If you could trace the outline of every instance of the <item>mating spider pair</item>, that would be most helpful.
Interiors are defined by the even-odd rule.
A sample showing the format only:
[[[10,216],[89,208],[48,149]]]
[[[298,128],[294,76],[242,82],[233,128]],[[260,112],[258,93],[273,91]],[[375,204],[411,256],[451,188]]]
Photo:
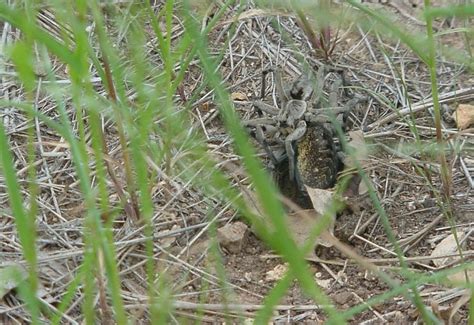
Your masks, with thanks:
[[[315,78],[311,75],[303,74],[286,89],[283,84],[279,70],[271,69],[264,71],[263,80],[268,72],[273,72],[275,77],[276,89],[279,101],[277,108],[260,100],[253,102],[261,117],[245,121],[244,126],[253,128],[256,139],[260,142],[275,166],[283,161],[288,160],[288,172],[289,180],[295,183],[300,190],[304,190],[304,185],[315,188],[328,188],[334,185],[342,165],[341,155],[333,140],[333,134],[330,121],[342,118],[343,124],[349,112],[363,98],[355,97],[346,102],[342,107],[338,106],[338,101],[342,86],[345,86],[344,78],[341,72],[334,69],[330,70],[323,66],[318,71]],[[327,100],[322,91],[326,74],[331,71],[337,72],[338,78],[330,85]],[[262,97],[264,97],[263,90],[266,85],[262,81]],[[345,87],[341,92],[348,93]]]

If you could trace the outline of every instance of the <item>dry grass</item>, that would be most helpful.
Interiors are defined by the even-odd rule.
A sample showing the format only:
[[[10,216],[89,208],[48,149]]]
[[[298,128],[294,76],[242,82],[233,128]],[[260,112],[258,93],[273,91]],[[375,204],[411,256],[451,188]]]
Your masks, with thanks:
[[[368,103],[351,114],[352,129],[362,129],[366,138],[376,149],[370,154],[367,171],[411,268],[420,273],[450,268],[450,264],[438,267],[432,264],[429,256],[432,250],[453,228],[465,230],[464,259],[472,261],[473,252],[474,180],[474,130],[459,132],[449,120],[443,121],[443,134],[450,145],[446,151],[452,175],[452,203],[455,218],[449,225],[438,205],[441,185],[438,162],[429,153],[418,151],[434,143],[434,135],[430,77],[426,66],[403,44],[373,30],[366,31],[354,23],[343,27],[331,58],[333,66],[343,69],[355,92],[371,96]],[[238,213],[228,204],[203,192],[194,182],[203,174],[186,175],[180,163],[187,155],[186,147],[179,144],[187,138],[177,138],[167,159],[158,165],[152,152],[144,159],[156,182],[149,185],[154,209],[151,220],[153,228],[153,259],[170,295],[174,295],[173,312],[170,321],[186,322],[252,318],[273,284],[265,280],[265,273],[279,264],[260,241],[254,237],[238,257],[223,252],[224,280],[214,262],[212,233],[214,228],[239,218]],[[36,118],[34,124],[34,141],[38,212],[36,217],[39,283],[39,300],[54,311],[83,262],[86,206],[75,171],[69,144],[53,129]],[[242,120],[256,116],[251,102],[260,96],[262,71],[271,66],[281,66],[287,79],[293,79],[309,66],[318,68],[324,63],[315,56],[310,44],[292,17],[274,15],[272,11],[238,20],[235,29],[230,29],[230,23],[236,16],[237,8],[230,8],[209,35],[210,53],[224,52],[219,67],[228,92],[235,95],[234,106]],[[110,169],[107,186],[114,219],[112,229],[121,284],[121,297],[129,317],[138,323],[146,323],[150,316],[149,311],[144,225],[132,219],[125,209],[119,207],[127,190],[126,170],[116,122],[108,111],[100,115],[107,152],[105,159]],[[188,114],[193,130],[206,136],[208,150],[226,173],[233,173],[234,182],[246,183],[245,174],[239,172],[239,157],[232,148],[232,141],[222,124],[212,88],[196,92],[204,78],[197,60],[190,64],[175,100],[177,110]],[[389,291],[385,283],[366,274],[341,252],[334,249],[325,251],[312,270],[319,276],[333,281],[325,290],[341,309],[360,304],[374,295]],[[369,261],[388,269],[399,266],[392,247],[379,221],[377,212],[369,203],[356,212],[343,214],[336,225],[336,236]],[[28,186],[28,117],[20,109],[2,108],[0,115],[9,138],[15,166],[25,202],[31,197]],[[439,56],[438,66],[440,102],[445,110],[454,109],[457,104],[474,101],[473,76],[460,64]],[[0,223],[0,269],[10,265],[26,265],[5,189],[2,184],[0,191],[1,218]],[[308,300],[296,287],[288,292],[284,302],[276,308],[275,320],[314,321],[324,319],[319,306]],[[400,295],[354,316],[353,321],[367,324],[386,318],[408,320],[417,317],[408,301]],[[422,298],[440,316],[444,307],[452,308],[466,291],[431,285],[418,287]],[[68,94],[69,77],[64,64],[53,58],[53,67],[73,130],[79,131],[84,125],[88,131],[89,120],[80,120]],[[13,290],[0,301],[0,319],[5,323],[27,323],[32,319]],[[57,106],[43,73],[38,70],[34,107],[53,120],[58,119]],[[24,90],[11,63],[3,61],[1,91],[4,99],[25,100]],[[63,314],[63,322],[74,324],[83,322],[81,305],[84,298],[84,290],[80,288]],[[146,55],[157,66],[149,75],[159,77],[163,64],[155,49],[156,39],[146,25],[148,32]],[[98,289],[95,299],[102,322],[111,316],[103,283],[97,281]],[[2,48],[8,47],[21,37],[21,33],[6,23],[2,23]],[[55,19],[44,10],[37,20],[53,34]],[[183,33],[183,24],[176,15],[173,19],[173,37],[179,39]],[[402,20],[408,14],[405,9],[390,5],[389,9]],[[451,33],[450,45],[463,49],[462,37]],[[106,93],[100,78],[92,78],[99,96]],[[232,291],[230,304],[222,304],[222,297],[227,289]],[[106,281],[104,266],[99,266],[95,277]],[[132,88],[126,93],[132,104],[139,95]],[[267,78],[267,93],[275,94],[273,80]],[[424,22],[416,21],[410,27],[417,33]],[[453,29],[442,22],[437,27],[439,31]],[[341,299],[341,291],[351,292],[350,298]],[[87,144],[92,153],[91,134],[87,134]],[[457,319],[465,319],[467,311],[463,308]],[[243,12],[255,13],[250,6]],[[152,141],[164,141],[158,137]]]

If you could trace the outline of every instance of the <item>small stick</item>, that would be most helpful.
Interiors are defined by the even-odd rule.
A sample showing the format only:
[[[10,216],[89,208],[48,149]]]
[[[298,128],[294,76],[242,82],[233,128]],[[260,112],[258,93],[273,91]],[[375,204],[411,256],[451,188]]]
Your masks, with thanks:
[[[371,130],[375,128],[391,122],[395,120],[399,117],[418,112],[422,111],[433,106],[433,102],[431,98],[431,100],[424,100],[418,103],[408,107],[399,110],[373,123],[368,126],[368,130]],[[469,87],[471,88],[466,88],[457,90],[440,95],[439,99],[440,103],[447,103],[464,100],[468,100],[474,98],[474,87]]]

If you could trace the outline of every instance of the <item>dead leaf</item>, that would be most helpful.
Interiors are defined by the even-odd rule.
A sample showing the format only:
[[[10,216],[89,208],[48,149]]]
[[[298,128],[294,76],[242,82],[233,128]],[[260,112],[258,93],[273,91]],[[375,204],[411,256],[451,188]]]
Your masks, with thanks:
[[[474,282],[474,269],[470,269],[466,270],[460,270],[460,271],[453,274],[448,275],[447,277],[453,287],[458,287],[465,286],[467,283],[466,275],[469,280],[469,283],[472,283],[473,280]]]
[[[239,92],[233,92],[231,95],[231,99],[237,101],[244,101],[248,100],[248,98],[246,94]]]
[[[333,191],[325,189],[312,188],[305,185],[306,190],[309,196],[312,203],[314,209],[318,214],[323,215],[330,205],[331,205],[334,193]]]
[[[290,234],[298,247],[302,247],[309,238],[311,231],[320,220],[321,214],[312,209],[307,210],[301,210],[287,214],[287,222]],[[247,205],[255,215],[259,216],[269,229],[274,229],[270,221],[263,217],[264,213],[262,208],[255,193],[241,184],[240,188]],[[325,207],[325,202],[329,203],[333,192],[325,190],[311,189],[314,196],[317,196],[319,191],[323,191],[320,199],[314,198],[320,211],[324,211]],[[314,248],[319,245],[329,247],[333,246],[329,242],[321,238],[317,238],[314,243],[308,257],[314,257]],[[323,231],[323,234],[332,236],[334,227],[335,215],[327,230]],[[252,226],[252,231],[255,232],[255,230]]]
[[[28,275],[25,269],[19,265],[11,265],[13,266],[8,266],[4,268],[0,269],[0,299],[2,299],[7,293],[16,288],[24,281],[25,281]]]
[[[243,198],[251,212],[256,215],[262,217],[264,216],[264,210],[260,203],[256,193],[249,188],[244,185],[240,184],[239,183],[239,187],[241,191],[242,195]]]
[[[444,259],[434,258],[440,256],[451,255],[457,252],[458,248],[454,235],[450,234],[440,242],[438,244],[432,252],[430,256],[433,257],[433,262],[435,266],[440,267],[448,264],[459,258],[442,258]],[[457,235],[458,239],[464,238],[464,232],[458,232]]]
[[[349,147],[352,148],[352,155],[348,156],[344,161],[345,169],[342,174],[357,174],[356,161],[363,169],[367,169],[369,165],[369,158],[368,160],[370,149],[365,141],[364,134],[360,129],[355,131],[350,131],[349,135],[351,139],[348,144]],[[359,197],[368,193],[368,188],[366,184],[361,179],[360,175],[354,175],[351,180],[349,184],[348,189],[344,195],[346,197]]]
[[[366,195],[364,194],[368,193],[369,189],[366,183],[362,181],[359,183],[358,190],[358,194],[361,195]]]
[[[455,119],[458,129],[461,130],[467,129],[470,125],[474,124],[474,105],[464,104],[459,104],[455,112],[453,114],[453,118]]]
[[[430,306],[433,313],[438,319],[443,320],[443,323],[446,324],[448,320],[450,311],[452,309],[448,306],[444,305],[440,305],[438,302],[432,301]]]
[[[449,316],[448,323],[449,325],[453,324],[458,323],[457,319],[456,318],[458,312],[462,306],[463,306],[470,301],[472,295],[472,291],[467,289],[465,289],[465,291],[464,295],[460,297],[458,301],[455,303],[451,310],[451,312]]]
[[[353,149],[353,154],[345,159],[344,163],[347,168],[355,168],[356,166],[355,161],[358,161],[362,168],[367,167],[368,163],[369,149],[365,141],[364,134],[360,129],[355,131],[351,131],[348,133],[351,139],[347,145]]]
[[[333,192],[328,190],[307,188],[310,198],[315,209],[301,210],[288,214],[287,219],[288,227],[293,239],[297,245],[299,247],[303,246],[309,238],[311,231],[320,220],[322,215],[326,209],[331,203]],[[268,219],[264,217],[264,212],[257,197],[256,193],[244,185],[239,185],[243,197],[251,211],[256,215],[260,217],[263,222],[267,225],[268,229],[273,229],[273,225]],[[336,216],[332,215],[328,229],[322,232],[320,237],[315,240],[313,248],[307,257],[314,257],[314,248],[319,245],[327,247],[331,247],[332,243],[322,238],[332,238],[333,236],[334,225]],[[255,232],[255,230],[252,226],[252,231]]]
[[[161,238],[159,241],[161,247],[165,249],[171,247],[171,246],[176,240],[176,236],[173,236],[169,235],[171,236]],[[171,233],[169,234],[174,233],[181,228],[179,225],[175,224],[170,230],[166,230],[158,233],[159,236],[166,236],[166,234]]]
[[[302,210],[288,214],[287,218],[288,226],[290,232],[292,236],[298,247],[302,247],[308,240],[310,236],[311,232],[317,224],[321,222],[321,215],[311,208],[310,210]],[[319,236],[315,241],[311,250],[308,255],[308,257],[314,257],[314,249],[319,245],[331,248],[332,244],[324,239],[322,238],[326,236]],[[321,233],[323,234],[329,234],[332,236],[334,228],[334,218],[330,224],[328,228]]]

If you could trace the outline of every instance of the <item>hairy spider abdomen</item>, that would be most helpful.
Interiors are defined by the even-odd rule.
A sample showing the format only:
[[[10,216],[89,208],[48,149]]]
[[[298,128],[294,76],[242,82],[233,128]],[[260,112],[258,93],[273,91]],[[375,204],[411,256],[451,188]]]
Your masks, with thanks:
[[[337,175],[340,170],[341,165],[337,153],[335,145],[333,141],[331,132],[321,123],[313,123],[309,125],[305,134],[300,140],[296,142],[296,172],[300,182],[303,184],[313,188],[327,189],[335,185],[337,179]]]

